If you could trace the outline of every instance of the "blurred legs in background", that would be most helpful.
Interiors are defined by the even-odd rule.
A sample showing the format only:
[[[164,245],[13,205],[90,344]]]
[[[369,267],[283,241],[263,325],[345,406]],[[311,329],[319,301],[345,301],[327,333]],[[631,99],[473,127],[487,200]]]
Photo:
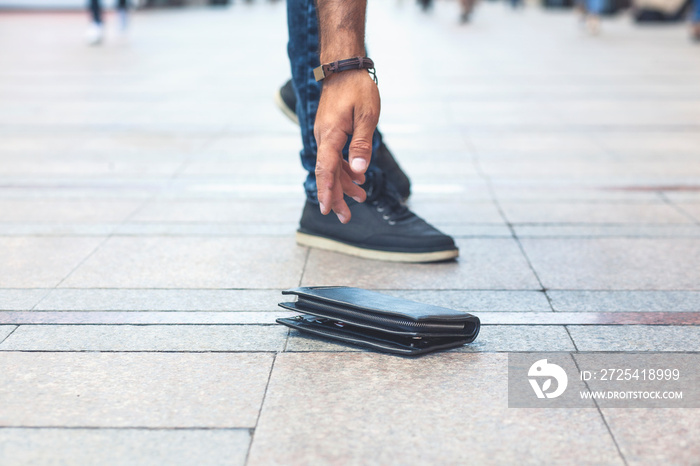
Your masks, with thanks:
[[[605,6],[605,0],[586,0],[585,6],[586,8],[586,27],[589,33],[593,35],[597,35],[600,31],[600,17],[603,10]]]
[[[460,15],[460,22],[465,23],[469,22],[472,11],[476,0],[460,0],[460,6],[461,10]]]
[[[700,42],[700,0],[694,0],[691,15],[692,28],[691,37],[695,42]]]
[[[89,45],[96,45],[102,42],[104,35],[103,10],[101,3],[101,0],[89,0],[89,7],[91,18],[91,24],[86,34],[86,39]],[[128,25],[128,7],[127,0],[117,0],[117,13],[119,24],[119,28],[121,31],[125,31]]]

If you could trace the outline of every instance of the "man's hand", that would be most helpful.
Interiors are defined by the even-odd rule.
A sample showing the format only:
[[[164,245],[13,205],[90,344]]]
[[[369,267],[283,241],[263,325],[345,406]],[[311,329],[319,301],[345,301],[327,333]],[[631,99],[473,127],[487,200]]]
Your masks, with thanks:
[[[332,75],[325,79],[314,126],[314,132],[318,147],[316,169],[316,180],[321,211],[324,215],[334,211],[342,223],[347,223],[352,215],[342,195],[346,194],[358,202],[364,202],[367,193],[357,185],[365,182],[364,173],[369,165],[372,153],[372,137],[377,124],[380,110],[380,99],[376,84],[366,70],[351,70]],[[349,162],[343,159],[342,152],[349,136],[352,136],[349,152]]]

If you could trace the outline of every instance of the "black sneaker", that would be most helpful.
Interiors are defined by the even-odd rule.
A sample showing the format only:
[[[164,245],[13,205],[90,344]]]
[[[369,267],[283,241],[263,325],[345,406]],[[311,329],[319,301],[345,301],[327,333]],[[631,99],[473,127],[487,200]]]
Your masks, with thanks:
[[[384,173],[387,179],[399,194],[404,202],[410,197],[411,191],[411,181],[398,164],[386,145],[384,144],[382,135],[379,132],[380,144],[378,151],[373,155],[376,166]]]
[[[399,195],[381,180],[374,179],[374,187],[367,190],[367,200],[363,203],[359,203],[346,196],[345,199],[350,209],[352,217],[349,223],[343,225],[332,212],[324,216],[320,211],[318,203],[311,200],[306,201],[296,238],[298,244],[342,253],[369,259],[399,262],[434,262],[454,259],[459,255],[459,251],[451,237],[442,233],[409,210],[400,200]]]
[[[402,170],[385,144],[380,133],[380,146],[378,151],[374,156],[374,162],[379,169],[384,172],[388,180],[396,189],[404,201],[410,196],[410,180]],[[291,79],[281,87],[275,96],[276,103],[282,112],[293,122],[298,125],[299,123],[296,113],[296,104],[297,100]]]

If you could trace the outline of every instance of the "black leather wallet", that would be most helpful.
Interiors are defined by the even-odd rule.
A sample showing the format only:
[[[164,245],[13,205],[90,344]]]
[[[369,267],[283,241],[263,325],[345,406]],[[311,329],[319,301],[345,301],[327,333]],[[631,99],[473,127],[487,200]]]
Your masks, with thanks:
[[[418,355],[433,351],[458,347],[475,340],[480,328],[480,319],[468,313],[397,298],[380,293],[353,287],[323,286],[319,287],[303,287],[283,291],[283,295],[297,295],[297,301],[278,303],[281,307],[304,314],[296,317],[276,319],[278,323],[301,331],[374,349],[402,355]]]

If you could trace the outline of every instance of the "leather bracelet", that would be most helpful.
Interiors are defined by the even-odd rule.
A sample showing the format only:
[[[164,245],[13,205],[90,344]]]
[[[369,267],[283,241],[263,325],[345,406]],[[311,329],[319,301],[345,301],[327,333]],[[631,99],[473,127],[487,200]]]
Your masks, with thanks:
[[[321,81],[333,73],[338,73],[344,71],[358,69],[366,69],[370,74],[375,82],[378,83],[374,67],[374,63],[369,57],[356,57],[348,59],[340,60],[322,65],[313,69],[316,82]]]

